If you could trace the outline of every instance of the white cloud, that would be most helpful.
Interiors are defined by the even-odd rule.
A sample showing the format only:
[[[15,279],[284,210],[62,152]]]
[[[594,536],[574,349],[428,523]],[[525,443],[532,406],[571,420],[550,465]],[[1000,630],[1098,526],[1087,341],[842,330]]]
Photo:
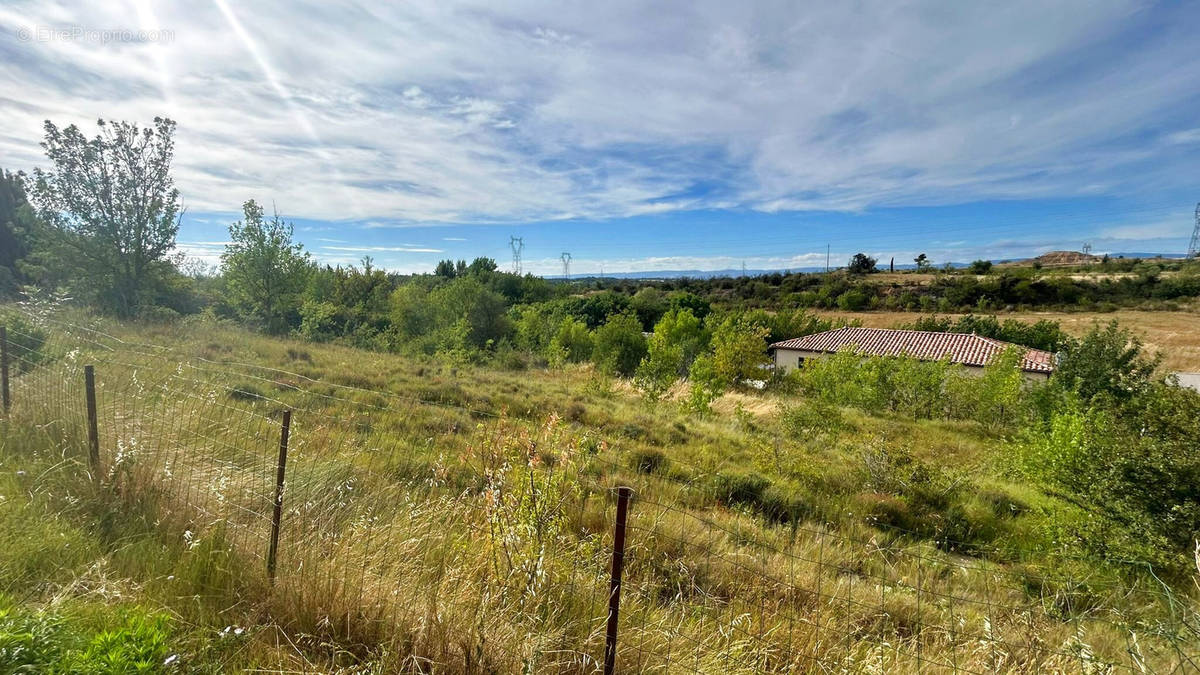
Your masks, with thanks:
[[[17,169],[38,164],[41,120],[90,123],[99,116],[141,121],[166,113],[179,121],[176,167],[179,185],[194,212],[230,212],[251,195],[269,195],[289,217],[365,221],[384,228],[431,222],[480,223],[612,217],[685,210],[735,207],[769,211],[837,209],[1103,194],[1124,196],[1189,187],[1197,162],[1190,153],[1159,157],[1154,149],[1125,139],[1148,132],[1175,145],[1196,143],[1198,129],[1177,127],[1200,93],[1200,48],[1190,35],[1196,8],[1159,8],[1163,34],[1145,38],[1132,27],[1146,15],[1140,2],[913,3],[821,3],[770,6],[710,1],[663,8],[641,2],[497,5],[479,0],[368,4],[302,2],[136,4],[23,0],[0,7],[0,82],[10,98],[0,98],[0,156]],[[166,28],[170,41],[102,44],[85,40],[18,41],[16,30],[41,26]]]

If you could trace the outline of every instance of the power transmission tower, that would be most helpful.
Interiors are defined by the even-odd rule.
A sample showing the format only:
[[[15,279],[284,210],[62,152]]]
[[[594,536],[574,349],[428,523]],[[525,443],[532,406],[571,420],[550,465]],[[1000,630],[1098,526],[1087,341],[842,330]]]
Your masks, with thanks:
[[[831,245],[827,244],[827,257],[825,269],[826,274],[828,274],[830,270],[830,246]]]
[[[1187,255],[1187,259],[1194,259],[1200,256],[1200,203],[1198,203],[1195,212],[1195,223]]]
[[[1082,253],[1086,255],[1090,255],[1092,248],[1091,242],[1085,242],[1082,248]]]
[[[563,252],[560,257],[562,261],[563,267],[563,275],[565,279],[570,279],[570,264],[572,257],[569,252]]]
[[[520,237],[510,236],[510,246],[513,256],[513,270],[515,274],[520,275],[522,271],[521,266],[521,257],[524,247],[523,238]]]

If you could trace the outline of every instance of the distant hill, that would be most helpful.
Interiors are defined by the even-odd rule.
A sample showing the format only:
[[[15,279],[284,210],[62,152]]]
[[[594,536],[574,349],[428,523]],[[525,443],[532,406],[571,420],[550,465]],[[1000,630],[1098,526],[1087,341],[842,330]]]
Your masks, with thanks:
[[[657,270],[605,273],[602,278],[621,279],[649,279],[706,278],[756,276],[779,273],[815,273],[825,271],[824,266],[766,269],[747,269],[735,268],[716,270]],[[1090,255],[1072,251],[1053,251],[1031,259],[1025,258],[993,259],[992,263],[1013,265],[1038,261],[1044,266],[1063,265],[1079,265],[1100,261],[1102,256]],[[1171,259],[1184,258],[1185,254],[1137,252],[1117,252],[1106,254],[1111,258],[1164,258]],[[597,273],[586,275],[573,275],[571,280],[584,280],[601,278]],[[895,270],[912,270],[917,267],[912,264],[902,264],[896,263]],[[948,264],[955,268],[967,267],[969,263],[953,262]],[[545,275],[546,279],[559,280],[563,279],[562,275]],[[880,271],[887,271],[888,265],[882,261],[879,265]],[[841,266],[835,266],[831,269],[840,269]],[[941,268],[945,263],[936,266]]]

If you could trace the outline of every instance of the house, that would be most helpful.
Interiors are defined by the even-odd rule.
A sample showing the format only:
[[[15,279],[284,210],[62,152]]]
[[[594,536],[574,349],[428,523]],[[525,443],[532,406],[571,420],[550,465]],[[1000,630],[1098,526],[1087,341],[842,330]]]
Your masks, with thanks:
[[[801,365],[806,359],[823,358],[840,351],[852,349],[866,356],[907,356],[926,361],[947,360],[961,365],[971,373],[980,373],[998,355],[1016,345],[973,334],[852,327],[845,327],[774,343],[769,348],[776,370],[784,373]],[[1048,379],[1055,369],[1056,359],[1054,353],[1017,346],[1025,351],[1019,366],[1028,380],[1037,381]]]

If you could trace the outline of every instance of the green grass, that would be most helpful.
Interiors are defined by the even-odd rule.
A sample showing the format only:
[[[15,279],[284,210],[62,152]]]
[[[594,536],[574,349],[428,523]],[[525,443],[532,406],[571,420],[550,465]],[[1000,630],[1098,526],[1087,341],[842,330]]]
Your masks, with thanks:
[[[583,367],[502,371],[259,336],[228,326],[193,322],[141,327],[96,322],[112,338],[59,328],[45,346],[47,361],[14,381],[15,410],[0,443],[0,579],[13,625],[62,632],[53,663],[179,654],[189,668],[356,669],[493,672],[584,672],[601,651],[614,485],[635,488],[623,623],[622,667],[748,672],[782,668],[785,654],[833,669],[907,671],[936,660],[975,670],[1075,670],[1089,660],[1129,664],[1131,649],[1156,669],[1178,663],[1166,633],[1188,637],[1177,617],[1193,615],[1195,590],[1186,578],[1166,578],[1171,595],[1142,567],[1092,558],[1077,543],[1090,515],[1066,499],[1012,479],[1005,439],[976,424],[877,416],[775,393],[728,395],[709,417],[685,416],[672,400],[650,405]],[[295,409],[278,581],[267,585],[264,564],[280,410]],[[104,471],[100,487],[84,471],[77,382],[81,363],[97,363]],[[222,631],[233,624],[247,630],[235,638]]]

